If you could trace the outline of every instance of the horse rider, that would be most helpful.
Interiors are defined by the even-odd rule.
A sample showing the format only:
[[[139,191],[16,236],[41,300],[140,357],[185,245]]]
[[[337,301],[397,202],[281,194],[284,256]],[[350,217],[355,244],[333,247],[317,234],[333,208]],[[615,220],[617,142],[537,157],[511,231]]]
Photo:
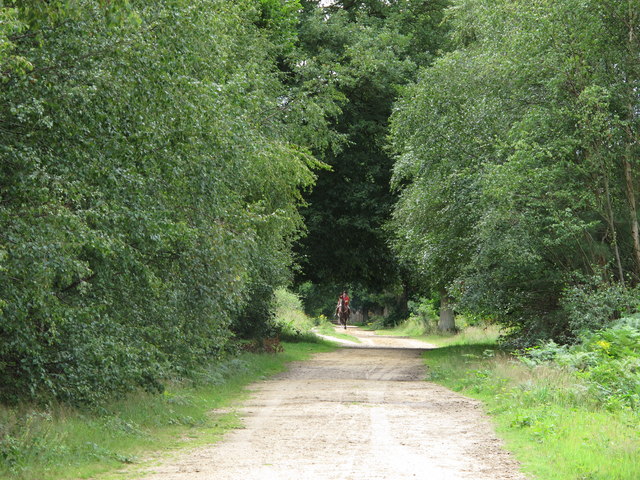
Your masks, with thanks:
[[[350,298],[346,290],[345,289],[339,297],[336,309],[336,315],[340,314],[339,313],[341,300],[342,301],[343,301],[347,311],[347,315],[350,315],[350,305],[349,307]]]

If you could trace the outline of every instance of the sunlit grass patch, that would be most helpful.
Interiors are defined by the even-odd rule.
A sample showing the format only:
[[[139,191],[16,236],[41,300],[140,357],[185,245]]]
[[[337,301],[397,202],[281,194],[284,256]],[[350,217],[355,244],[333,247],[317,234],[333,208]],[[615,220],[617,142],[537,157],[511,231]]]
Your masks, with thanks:
[[[281,338],[285,340],[298,341],[303,340],[308,341],[312,341],[316,338],[312,331],[315,325],[313,319],[306,315],[303,310],[300,298],[295,294],[285,289],[278,289],[275,293],[274,317],[274,322],[279,332]]]
[[[432,326],[419,317],[411,316],[407,320],[392,328],[380,328],[376,330],[376,334],[416,337],[423,337],[432,332],[433,330]]]
[[[316,328],[317,332],[323,335],[328,336],[339,339],[347,340],[356,343],[361,343],[360,339],[354,336],[347,333],[336,331],[335,326],[328,321],[320,323]]]
[[[449,334],[447,333],[434,334],[425,336],[425,340],[440,346],[455,345],[493,344],[496,344],[501,332],[500,327],[496,325],[479,325],[477,326],[468,326],[458,332]]]
[[[462,345],[484,343],[496,343],[501,333],[500,327],[496,325],[477,325],[467,326],[456,332],[438,332],[434,324],[427,324],[421,319],[417,317],[410,317],[409,319],[395,327],[375,330],[377,335],[387,335],[406,336],[440,346],[453,345]]]

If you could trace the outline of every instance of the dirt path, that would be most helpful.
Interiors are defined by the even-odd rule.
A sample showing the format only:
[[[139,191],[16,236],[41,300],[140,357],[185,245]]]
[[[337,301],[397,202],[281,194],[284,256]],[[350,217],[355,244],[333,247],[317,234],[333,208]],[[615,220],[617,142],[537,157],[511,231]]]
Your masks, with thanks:
[[[348,333],[362,338],[363,345],[317,355],[310,361],[293,364],[288,372],[254,386],[254,392],[241,410],[246,428],[230,432],[221,443],[197,449],[156,469],[156,473],[142,477],[146,480],[248,480],[283,479],[321,480],[328,479],[361,480],[387,479],[465,480],[524,480],[516,462],[501,447],[488,420],[481,411],[479,402],[463,397],[437,385],[424,381],[424,365],[414,340],[378,336],[351,328]]]

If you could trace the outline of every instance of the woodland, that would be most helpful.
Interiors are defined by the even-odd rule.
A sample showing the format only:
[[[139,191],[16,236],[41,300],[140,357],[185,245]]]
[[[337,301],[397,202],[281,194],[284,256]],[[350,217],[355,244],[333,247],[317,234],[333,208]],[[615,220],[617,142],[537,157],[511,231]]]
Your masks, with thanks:
[[[440,311],[440,330],[456,329],[456,318],[502,326],[505,348],[523,349],[539,345],[571,346],[594,337],[607,357],[625,358],[609,375],[624,377],[625,402],[640,403],[640,233],[638,215],[640,136],[640,3],[636,0],[213,0],[0,0],[0,403],[59,401],[88,407],[133,390],[162,392],[167,378],[191,378],[202,365],[234,355],[240,339],[278,335],[273,319],[274,291],[285,286],[298,293],[310,315],[330,315],[340,290],[349,288],[355,310],[386,313],[384,323],[396,324],[424,306]]]

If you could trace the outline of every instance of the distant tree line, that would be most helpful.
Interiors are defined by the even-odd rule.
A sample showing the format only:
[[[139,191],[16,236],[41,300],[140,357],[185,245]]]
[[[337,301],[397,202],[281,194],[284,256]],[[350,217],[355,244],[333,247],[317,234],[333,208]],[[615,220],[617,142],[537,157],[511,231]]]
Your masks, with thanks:
[[[386,308],[391,314],[387,321],[401,320],[408,296],[424,292],[410,281],[407,270],[397,260],[391,248],[388,224],[398,195],[389,187],[395,157],[388,147],[389,119],[396,100],[404,88],[416,80],[420,68],[428,66],[449,43],[446,33],[449,27],[443,20],[448,0],[339,0],[328,2],[305,0],[299,30],[299,43],[309,60],[331,72],[330,80],[340,99],[340,112],[330,123],[343,140],[338,148],[317,153],[332,169],[319,171],[316,185],[305,197],[307,204],[302,210],[308,232],[295,247],[301,267],[296,277],[300,292],[313,313],[320,311],[330,315],[339,291],[348,286],[354,293],[354,307],[373,312]]]

